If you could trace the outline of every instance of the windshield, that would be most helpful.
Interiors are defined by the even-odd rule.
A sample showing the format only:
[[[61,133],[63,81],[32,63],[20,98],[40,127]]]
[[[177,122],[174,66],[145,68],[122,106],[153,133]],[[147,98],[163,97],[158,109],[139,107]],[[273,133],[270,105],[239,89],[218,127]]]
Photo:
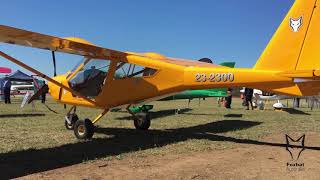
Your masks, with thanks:
[[[89,63],[86,64],[83,69],[85,70],[92,69],[97,69],[104,72],[107,72],[109,68],[110,62],[111,61],[105,60],[100,60],[94,59],[96,60],[90,60]]]
[[[79,60],[76,64],[71,70],[71,72],[74,72],[83,62],[84,64],[85,59],[80,59],[82,60]]]
[[[88,97],[95,97],[100,93],[103,86],[105,82],[104,81],[108,71],[110,63],[110,61],[106,60],[90,60],[84,67],[84,68],[77,73],[74,77],[70,79],[69,84],[72,89],[78,92],[82,95]]]

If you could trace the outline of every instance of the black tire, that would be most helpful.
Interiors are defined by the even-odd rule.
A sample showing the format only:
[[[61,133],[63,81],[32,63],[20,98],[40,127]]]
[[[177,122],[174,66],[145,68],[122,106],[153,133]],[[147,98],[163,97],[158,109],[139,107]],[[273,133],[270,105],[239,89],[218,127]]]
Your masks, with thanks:
[[[78,116],[75,114],[71,114],[70,113],[69,118],[71,118],[71,123],[70,125],[66,119],[65,122],[65,126],[67,130],[73,130],[74,129],[74,125],[77,120],[79,120]]]
[[[92,137],[94,133],[94,126],[92,122],[88,119],[84,119],[86,120],[78,120],[74,125],[74,133],[77,138],[81,140],[88,139],[92,138]]]
[[[151,123],[149,113],[148,113],[140,112],[142,113],[138,113],[133,117],[134,119],[134,125],[136,129],[143,130],[147,130],[150,126]]]

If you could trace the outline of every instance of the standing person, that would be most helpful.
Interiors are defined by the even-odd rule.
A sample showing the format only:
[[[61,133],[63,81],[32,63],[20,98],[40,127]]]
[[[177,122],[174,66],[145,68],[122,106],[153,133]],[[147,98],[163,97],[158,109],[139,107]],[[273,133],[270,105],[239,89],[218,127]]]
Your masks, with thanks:
[[[254,110],[252,101],[253,93],[253,89],[249,88],[245,88],[244,97],[245,95],[244,99],[245,98],[247,108],[245,109],[248,110],[249,110],[249,105],[251,105],[251,109],[253,110],[253,108]]]
[[[45,103],[46,99],[46,95],[48,92],[48,86],[45,81],[43,81],[43,85],[42,88],[44,88],[41,93],[41,103]],[[46,85],[46,89],[45,87]]]
[[[224,101],[224,97],[218,97],[217,103],[218,101],[218,107],[221,107],[221,103],[225,102]]]
[[[11,104],[10,96],[11,86],[11,81],[7,76],[4,81],[3,87],[4,91],[5,100],[5,104]]]
[[[229,88],[227,90],[227,97],[225,97],[225,108],[230,109],[231,108],[232,98],[232,90],[233,89]]]
[[[299,108],[300,106],[300,98],[294,98],[293,101],[293,108]]]

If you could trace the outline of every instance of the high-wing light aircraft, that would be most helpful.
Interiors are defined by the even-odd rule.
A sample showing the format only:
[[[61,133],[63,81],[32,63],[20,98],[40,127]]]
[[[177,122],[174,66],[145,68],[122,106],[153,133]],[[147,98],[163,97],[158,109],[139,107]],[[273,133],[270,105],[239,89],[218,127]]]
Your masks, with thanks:
[[[99,47],[87,41],[77,38],[60,38],[6,26],[0,26],[0,42],[45,49],[54,52],[70,53],[83,56],[83,62],[69,73],[51,78],[37,70],[1,51],[1,56],[48,80],[49,92],[55,100],[61,103],[73,105],[68,114],[67,123],[72,127],[77,138],[82,139],[92,138],[94,131],[94,126],[112,107],[125,106],[134,118],[134,124],[136,128],[146,130],[150,125],[149,115],[144,113],[135,114],[130,112],[129,107],[134,104],[139,104],[163,98],[185,90],[218,88],[223,87],[242,86],[254,88],[277,93],[298,96],[309,96],[318,94],[320,90],[320,50],[320,0],[296,0],[292,7],[256,64],[252,69],[242,68],[228,68],[211,64],[166,57],[155,53],[143,53],[123,52]],[[92,120],[86,119],[79,120],[75,113],[75,106],[84,106],[102,109],[102,113]]]

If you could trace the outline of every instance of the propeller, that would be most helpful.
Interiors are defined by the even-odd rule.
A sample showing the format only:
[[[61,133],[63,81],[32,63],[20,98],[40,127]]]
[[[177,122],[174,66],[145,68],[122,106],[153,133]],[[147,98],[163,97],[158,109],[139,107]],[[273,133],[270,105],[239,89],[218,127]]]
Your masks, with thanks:
[[[33,95],[32,96],[28,101],[28,105],[29,104],[34,100],[38,98],[43,92],[48,92],[49,89],[47,85],[44,85]],[[56,64],[55,51],[52,51],[52,57],[54,72],[54,76],[58,75],[57,74],[56,69]]]
[[[48,92],[49,89],[47,85],[43,85],[32,97],[28,100],[28,104],[29,104],[34,100],[40,96],[42,96],[40,95],[44,92]]]

